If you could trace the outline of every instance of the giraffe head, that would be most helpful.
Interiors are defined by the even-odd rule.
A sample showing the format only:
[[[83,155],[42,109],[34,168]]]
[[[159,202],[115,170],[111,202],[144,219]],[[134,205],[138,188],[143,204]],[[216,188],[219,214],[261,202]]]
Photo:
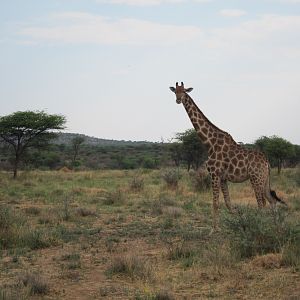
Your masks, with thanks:
[[[178,82],[176,82],[176,88],[172,87],[170,87],[170,90],[176,94],[176,102],[179,104],[181,104],[184,100],[187,95],[187,93],[191,92],[194,89],[192,88],[185,88],[183,82],[181,82],[181,85],[178,85]]]

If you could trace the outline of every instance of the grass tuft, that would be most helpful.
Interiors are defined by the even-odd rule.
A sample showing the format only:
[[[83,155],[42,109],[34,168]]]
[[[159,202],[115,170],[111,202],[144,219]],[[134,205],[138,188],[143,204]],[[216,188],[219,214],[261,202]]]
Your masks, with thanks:
[[[29,288],[31,296],[32,295],[44,295],[48,294],[50,290],[49,285],[46,280],[46,279],[40,276],[39,274],[35,273],[30,273],[28,272],[20,276],[20,280],[24,285],[24,286]]]
[[[124,191],[119,188],[118,187],[115,191],[109,192],[107,194],[105,198],[104,196],[103,203],[105,205],[110,205],[119,206],[124,204],[126,200],[126,195]]]
[[[135,175],[132,179],[130,183],[130,190],[132,190],[134,192],[139,192],[143,190],[144,188],[144,178],[139,175]]]
[[[120,255],[116,257],[114,257],[111,263],[106,272],[106,274],[110,276],[113,275],[124,275],[129,277],[132,279],[136,278],[145,280],[153,278],[152,277],[152,269],[147,261],[143,258],[134,254],[129,254],[125,255]]]
[[[79,216],[83,217],[92,216],[96,216],[96,212],[91,210],[87,208],[86,208],[81,207],[76,210],[78,211],[76,211]]]

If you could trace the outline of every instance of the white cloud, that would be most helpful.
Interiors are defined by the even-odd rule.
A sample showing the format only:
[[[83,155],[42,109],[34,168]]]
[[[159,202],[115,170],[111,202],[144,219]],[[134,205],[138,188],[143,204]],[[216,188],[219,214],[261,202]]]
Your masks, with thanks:
[[[26,26],[19,30],[19,34],[33,41],[37,41],[51,43],[90,43],[110,45],[172,45],[190,40],[197,39],[202,35],[201,29],[195,26],[183,26],[169,25],[134,19],[115,19],[87,13],[69,12],[49,16],[49,25],[43,26],[38,25],[32,26]]]
[[[153,5],[157,5],[165,3],[176,3],[183,2],[186,0],[97,0],[95,1],[99,3],[116,4],[123,4],[137,6],[144,6]]]
[[[300,3],[300,0],[267,0],[270,2],[274,2],[289,3]]]
[[[249,21],[243,22],[237,26],[226,28],[220,28],[213,30],[210,40],[213,46],[214,42],[216,42],[216,47],[230,46],[234,44],[240,49],[242,47],[265,47],[272,48],[274,52],[279,48],[283,48],[300,46],[300,16],[264,15],[257,19]]]
[[[211,49],[226,51],[233,53],[249,53],[252,51],[257,51],[256,55],[265,53],[267,48],[271,53],[280,51],[295,56],[300,47],[300,16],[263,15],[253,20],[242,22],[235,26],[223,28],[206,29],[204,30],[196,26],[184,26],[163,24],[137,19],[114,19],[93,14],[88,13],[70,12],[66,12],[49,16],[46,25],[40,25],[40,24],[24,26],[18,31],[25,43],[39,43],[60,44],[64,43],[83,44],[81,43],[112,45],[128,45],[137,46],[150,45],[159,46],[182,45],[188,41],[192,43],[193,47],[200,46],[202,50]]]
[[[240,17],[246,14],[246,11],[238,9],[224,9],[220,11],[219,14],[225,17]]]
[[[95,1],[99,3],[114,4],[121,4],[135,6],[147,6],[158,5],[168,3],[181,3],[190,1],[188,0],[97,0]],[[211,2],[214,0],[190,0],[191,2],[204,3]]]

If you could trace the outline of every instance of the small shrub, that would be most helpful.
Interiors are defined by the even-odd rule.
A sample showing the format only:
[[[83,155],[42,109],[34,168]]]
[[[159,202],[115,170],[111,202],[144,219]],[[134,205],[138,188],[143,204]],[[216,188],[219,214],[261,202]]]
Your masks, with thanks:
[[[156,215],[160,215],[164,213],[164,208],[168,207],[176,207],[176,202],[173,198],[168,195],[164,193],[159,194],[159,198],[154,200],[150,202],[149,203],[151,207],[151,210],[152,214]]]
[[[95,212],[89,209],[85,208],[78,208],[77,211],[76,211],[79,216],[84,217],[91,216],[95,216],[96,214]]]
[[[26,222],[22,215],[18,214],[10,208],[4,207],[0,207],[0,249],[9,249],[18,247],[23,248],[32,249],[30,250],[45,248],[57,243],[56,236],[51,233],[53,232],[46,232],[45,230],[37,229],[33,229]]]
[[[16,283],[18,284],[13,284],[8,286],[2,287],[0,287],[0,300],[24,300],[29,298],[29,291],[26,290],[28,289],[24,289],[24,285],[21,283]]]
[[[299,188],[300,186],[300,167],[297,167],[295,173],[294,178],[295,182]]]
[[[25,248],[28,248],[32,250],[41,249],[49,247],[52,245],[56,245],[57,241],[55,237],[53,236],[51,232],[47,232],[43,230],[39,229],[33,230],[30,228],[26,229],[28,230],[24,230],[23,234],[19,237],[19,244]]]
[[[19,214],[7,206],[0,206],[0,249],[6,249],[15,247],[18,244],[20,235],[22,235],[23,229],[24,223],[25,225],[25,220],[22,215]]]
[[[299,225],[295,225],[291,232],[291,236],[290,239],[283,248],[282,257],[282,261],[283,265],[288,266],[294,267],[295,269],[299,271],[300,269],[300,225],[298,224]]]
[[[64,254],[61,258],[62,260],[67,262],[67,266],[66,264],[67,269],[72,270],[76,269],[81,268],[80,254],[78,253],[73,252],[73,253]]]
[[[282,210],[262,210],[257,208],[245,207],[237,207],[235,214],[224,213],[222,220],[222,226],[224,230],[228,235],[231,245],[233,251],[237,251],[241,258],[245,258],[272,252],[279,252],[281,248],[290,238],[290,226],[286,221],[286,213]]]
[[[133,279],[136,278],[144,279],[144,280],[148,279],[152,277],[152,270],[150,266],[146,260],[136,255],[131,254],[129,255],[121,255],[117,257],[114,258],[106,272],[109,275],[115,275],[120,274],[128,276]]]
[[[107,193],[106,197],[104,197],[103,202],[104,205],[117,205],[115,206],[121,205],[125,203],[126,197],[125,192],[119,188],[114,191],[110,192]]]
[[[65,197],[63,201],[62,218],[64,221],[68,221],[69,220],[71,215],[70,212],[70,199],[67,197]]]
[[[61,259],[67,261],[75,261],[80,260],[80,255],[79,253],[73,252],[74,253],[70,253],[62,255]]]
[[[206,243],[201,247],[200,254],[201,258],[199,261],[201,265],[211,268],[218,274],[222,273],[226,269],[231,268],[236,264],[237,258],[234,251],[232,254],[231,249],[227,242],[220,237],[214,237],[214,239]]]
[[[195,190],[200,192],[209,190],[211,186],[211,178],[209,174],[206,170],[202,168],[195,172],[190,171],[190,173],[189,173],[191,181]]]
[[[165,290],[162,290],[157,292],[151,293],[142,294],[139,292],[136,294],[134,299],[137,300],[175,300],[175,297],[169,292]]]
[[[47,215],[43,215],[38,218],[38,223],[41,224],[46,225],[44,224],[49,224],[53,223],[53,219],[49,216]]]
[[[26,209],[25,207],[25,211],[27,214],[34,215],[39,215],[41,213],[41,209],[37,207],[27,207]]]
[[[31,296],[32,295],[45,295],[49,293],[49,285],[44,278],[39,275],[40,274],[32,273],[26,273],[21,276],[20,275],[20,280],[24,285],[24,286],[29,288]]]
[[[154,296],[154,299],[157,300],[175,300],[175,297],[169,292],[165,290],[161,290],[161,291],[156,292]]]
[[[265,269],[269,269],[280,268],[280,267],[282,263],[282,258],[281,254],[277,254],[272,253],[264,255],[260,256],[256,256],[252,261],[252,264],[258,267],[264,268]]]
[[[182,208],[173,206],[165,206],[167,207],[163,207],[162,210],[163,214],[164,214],[171,218],[175,218],[175,219],[180,217],[181,215],[182,217],[183,210]]]
[[[13,230],[14,219],[15,219],[11,209],[5,206],[1,206],[0,209],[0,248],[6,248],[10,246],[14,241]]]
[[[174,260],[190,258],[195,256],[197,252],[195,248],[191,245],[184,242],[178,242],[180,243],[175,243],[170,245],[167,254],[167,258],[170,260]]]
[[[178,169],[167,169],[162,173],[162,177],[166,184],[168,188],[174,189],[178,187],[179,180],[180,180],[182,176],[180,174]]]
[[[120,241],[118,237],[110,236],[106,238],[105,242],[106,250],[111,253],[117,251],[117,250],[119,246],[118,246]]]
[[[140,176],[134,176],[131,182],[130,183],[130,189],[135,192],[138,192],[143,190],[144,186],[144,178]]]
[[[161,224],[161,228],[164,230],[166,230],[171,229],[177,225],[177,221],[176,223],[175,220],[169,216],[168,216],[164,218],[163,219],[163,220]]]

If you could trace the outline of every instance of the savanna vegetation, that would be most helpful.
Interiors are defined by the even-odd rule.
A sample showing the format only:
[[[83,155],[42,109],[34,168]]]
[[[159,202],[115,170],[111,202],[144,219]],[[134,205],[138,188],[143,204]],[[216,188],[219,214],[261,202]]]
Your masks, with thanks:
[[[271,174],[271,181],[279,196],[287,202],[288,207],[277,206],[275,210],[269,208],[258,210],[250,183],[233,184],[229,186],[235,210],[231,215],[221,206],[220,230],[211,234],[212,224],[210,179],[205,171],[200,168],[206,158],[206,152],[193,130],[177,134],[174,141],[167,143],[131,142],[102,140],[74,134],[58,134],[50,131],[62,129],[65,121],[64,117],[57,115],[50,116],[53,123],[43,123],[49,116],[43,112],[32,114],[28,112],[33,119],[24,125],[21,116],[18,124],[4,118],[0,118],[0,134],[2,141],[0,152],[0,289],[0,299],[148,299],[298,299],[300,291],[300,191],[299,146],[278,137],[263,137],[247,147],[255,147],[266,153],[274,169]]]
[[[272,183],[288,204],[289,208],[279,207],[274,211],[267,209],[258,211],[251,187],[248,183],[231,185],[230,189],[236,209],[234,214],[228,214],[224,206],[221,210],[220,231],[210,235],[212,223],[211,208],[211,192],[205,175],[176,168],[157,170],[107,170],[68,172],[60,171],[23,171],[15,181],[7,171],[0,174],[0,254],[0,299],[27,299],[32,297],[50,299],[268,299],[296,299],[300,294],[300,169],[284,169],[280,175],[272,171]]]
[[[199,140],[194,129],[190,129],[182,133],[177,133],[172,142],[164,142],[158,143],[104,140],[90,137],[78,134],[58,133],[55,139],[44,141],[39,141],[35,146],[29,147],[22,153],[22,157],[18,161],[18,168],[22,170],[58,170],[64,167],[78,171],[88,170],[135,169],[157,169],[169,167],[181,167],[196,170],[203,164],[207,157],[206,149]],[[253,144],[247,144],[244,146],[258,149],[264,152],[268,158],[272,167],[277,168],[279,173],[282,168],[295,168],[300,162],[300,146],[292,144],[278,137],[263,137],[259,139]],[[10,144],[0,141],[0,169],[8,171],[14,169],[15,161],[15,154],[13,149]],[[284,148],[287,142],[288,147]],[[52,132],[51,137],[55,136]]]

